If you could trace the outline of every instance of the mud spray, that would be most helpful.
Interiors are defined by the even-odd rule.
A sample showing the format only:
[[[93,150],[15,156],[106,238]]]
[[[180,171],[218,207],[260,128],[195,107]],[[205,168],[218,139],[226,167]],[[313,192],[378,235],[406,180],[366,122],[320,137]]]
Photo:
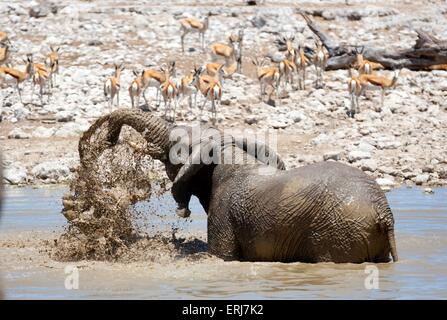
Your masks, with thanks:
[[[64,195],[62,212],[68,222],[65,232],[55,241],[51,255],[53,259],[61,261],[94,260],[128,262],[135,261],[168,262],[174,259],[190,259],[194,260],[209,257],[206,253],[207,248],[204,236],[198,238],[191,235],[181,235],[179,229],[180,221],[171,225],[168,231],[149,230],[143,227],[150,223],[151,217],[160,216],[161,206],[145,208],[146,213],[135,208],[138,202],[159,197],[170,189],[170,182],[165,174],[163,165],[145,153],[149,146],[139,133],[128,127],[123,127],[118,142],[111,147],[105,143],[107,122],[88,133],[88,144],[84,145],[81,164],[76,170],[75,177],[70,185],[70,191]],[[136,220],[147,221],[147,224],[137,224]]]

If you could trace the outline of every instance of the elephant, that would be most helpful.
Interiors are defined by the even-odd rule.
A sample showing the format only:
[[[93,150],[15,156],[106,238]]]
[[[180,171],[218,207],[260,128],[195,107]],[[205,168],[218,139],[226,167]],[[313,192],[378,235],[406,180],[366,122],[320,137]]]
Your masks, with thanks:
[[[99,118],[82,136],[79,143],[81,164],[87,156],[85,151],[92,136],[99,127],[106,123],[108,130],[102,148],[116,144],[123,125],[130,126],[142,135],[148,143],[148,154],[164,163],[167,175],[172,182],[171,192],[177,204],[177,214],[186,218],[190,214],[189,203],[192,195],[197,196],[207,215],[208,252],[225,260],[291,262],[378,263],[398,260],[394,231],[394,218],[384,193],[376,182],[361,170],[336,161],[326,161],[287,170],[279,155],[265,144],[224,134],[223,131],[204,126],[192,127],[169,124],[157,116],[139,111],[121,109]],[[227,150],[231,150],[232,159],[246,161],[230,163],[209,162],[202,159],[203,153],[213,157],[221,155]],[[188,152],[182,161],[173,161],[172,155],[186,145]],[[196,128],[202,128],[202,134],[195,141],[190,137]],[[183,135],[173,137],[173,132],[182,131]],[[262,150],[261,156],[252,150]],[[226,139],[214,139],[216,135]]]

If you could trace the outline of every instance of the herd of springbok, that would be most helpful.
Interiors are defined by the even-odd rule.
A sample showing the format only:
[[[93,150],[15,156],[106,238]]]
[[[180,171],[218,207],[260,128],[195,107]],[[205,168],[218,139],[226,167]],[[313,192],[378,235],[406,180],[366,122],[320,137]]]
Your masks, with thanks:
[[[200,115],[207,104],[211,102],[212,122],[215,123],[217,116],[217,107],[221,106],[222,88],[225,79],[231,79],[233,73],[242,73],[243,29],[229,35],[227,43],[212,43],[209,49],[212,62],[196,65],[193,70],[181,77],[177,75],[176,61],[170,61],[159,66],[151,66],[147,69],[132,73],[136,76],[127,87],[133,108],[140,108],[140,97],[143,96],[147,109],[150,105],[146,93],[147,89],[151,87],[156,89],[155,106],[159,107],[162,97],[164,104],[164,117],[174,123],[179,100],[183,105],[187,99],[190,111],[197,106],[197,96],[199,92],[205,98],[200,106]],[[268,91],[268,102],[273,94],[279,104],[281,99],[280,90],[294,89],[305,90],[306,68],[313,65],[315,72],[315,88],[324,87],[324,72],[327,66],[328,56],[327,51],[320,41],[315,40],[315,49],[306,52],[301,45],[295,45],[293,36],[281,36],[275,41],[284,55],[281,60],[275,62],[271,59],[254,57],[250,60],[255,66],[260,88],[260,99],[263,101]],[[32,85],[31,103],[33,98],[35,85],[39,87],[40,101],[43,105],[44,90],[47,89],[48,100],[58,72],[59,62],[59,48],[51,47],[43,63],[35,63],[30,53],[24,60],[25,66],[24,71],[12,68],[9,64],[11,42],[6,32],[0,32],[0,88],[14,86],[22,103],[22,89],[20,85],[26,80],[31,79]],[[386,90],[395,86],[399,72],[395,71],[392,78],[377,74],[376,70],[385,68],[379,63],[367,60],[363,56],[363,50],[356,49],[356,60],[349,72],[348,90],[351,101],[351,115],[359,111],[359,98],[365,90],[378,89],[382,91],[382,106]],[[205,35],[209,25],[210,13],[204,19],[186,18],[179,20],[182,52],[185,52],[185,36],[194,33],[198,34],[202,51],[205,52]],[[111,111],[115,102],[119,107],[120,77],[124,68],[123,64],[115,64],[114,74],[104,81],[104,95]],[[294,77],[298,77],[298,86],[294,85]]]
[[[25,64],[24,72],[23,71],[10,67],[9,61],[10,57],[10,48],[13,47],[7,33],[0,31],[0,88],[14,86],[16,89],[20,100],[23,104],[21,84],[30,78],[32,82],[32,88],[31,101],[33,100],[35,85],[39,86],[39,96],[42,105],[43,102],[44,89],[47,85],[49,93],[54,85],[56,76],[59,68],[59,48],[50,47],[50,51],[46,57],[44,63],[34,63],[32,54],[27,55],[26,59],[22,59]]]

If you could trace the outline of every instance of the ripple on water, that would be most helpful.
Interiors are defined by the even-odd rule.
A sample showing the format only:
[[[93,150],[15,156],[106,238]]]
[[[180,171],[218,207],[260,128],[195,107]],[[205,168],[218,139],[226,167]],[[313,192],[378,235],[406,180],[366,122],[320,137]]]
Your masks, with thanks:
[[[370,264],[342,264],[324,263],[320,264],[227,262],[211,257],[201,257],[195,260],[175,259],[167,264],[154,262],[122,263],[82,262],[80,291],[68,291],[63,289],[63,264],[43,261],[52,268],[43,268],[28,262],[2,271],[9,298],[98,298],[106,296],[112,298],[226,298],[249,299],[276,298],[309,299],[315,298],[354,299],[374,298],[378,299],[447,298],[447,188],[435,189],[435,194],[424,194],[420,188],[402,188],[386,193],[396,221],[396,237],[400,261],[395,264],[376,264],[379,271],[379,290],[365,290],[365,267]],[[64,224],[64,219],[60,214],[60,199],[66,188],[7,188],[0,242],[9,234],[22,235],[26,238],[26,231],[35,230],[48,231],[59,230]],[[193,234],[206,232],[206,217],[197,200],[194,200],[192,218],[190,222],[179,221],[171,212],[174,207],[170,196],[160,198],[160,205],[167,210],[167,219],[159,219],[156,223],[157,227],[169,229],[172,224],[179,225],[183,232]],[[2,261],[8,260],[6,245],[0,245],[0,257]],[[10,238],[2,244],[14,245]]]

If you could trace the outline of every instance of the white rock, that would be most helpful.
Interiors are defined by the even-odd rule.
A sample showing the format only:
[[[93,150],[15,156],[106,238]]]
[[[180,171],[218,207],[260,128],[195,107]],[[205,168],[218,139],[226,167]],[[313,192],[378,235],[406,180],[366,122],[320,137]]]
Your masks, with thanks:
[[[307,119],[307,117],[302,111],[294,110],[288,113],[287,117],[295,122],[299,122]]]
[[[3,174],[4,174],[4,179],[7,183],[15,185],[25,183],[27,180],[27,173],[26,168],[21,165],[22,164],[17,164],[17,163],[10,167],[6,167]]]
[[[349,152],[348,157],[349,162],[354,162],[363,159],[370,159],[371,157],[371,153],[369,152],[357,150],[352,150],[354,151]]]
[[[366,142],[360,142],[358,146],[358,150],[368,152],[374,151],[376,148],[372,145]]]
[[[434,192],[432,188],[427,187],[427,188],[424,189],[424,193],[431,194],[435,193]]]
[[[10,139],[29,139],[30,137],[30,135],[29,134],[24,132],[23,130],[19,128],[16,128],[9,132],[8,137]]]
[[[376,161],[372,159],[366,159],[361,161],[360,166],[361,170],[365,171],[369,171],[373,172],[377,170],[378,166]]]
[[[340,160],[343,153],[342,151],[329,151],[331,152],[327,152],[323,155],[323,159],[326,161],[328,160],[332,160],[339,161]]]
[[[60,122],[68,122],[73,121],[74,117],[74,115],[72,112],[68,111],[59,111],[55,116],[57,121]]]
[[[53,128],[47,128],[40,126],[33,130],[32,135],[33,137],[38,138],[47,138],[53,136],[55,129]]]
[[[439,87],[440,85],[440,90],[443,91],[447,91],[447,80],[445,80],[443,81],[438,83]]]
[[[381,141],[377,141],[376,145],[377,149],[381,150],[390,149],[395,149],[399,148],[402,144],[402,143],[396,140],[383,140]]]
[[[60,137],[66,137],[77,136],[81,134],[87,130],[89,126],[88,125],[88,124],[76,122],[69,122],[71,123],[67,123],[58,129],[54,134],[55,136]]]
[[[312,139],[312,142],[314,145],[318,145],[329,142],[331,139],[331,137],[326,134],[323,133]]]
[[[429,174],[427,173],[422,173],[424,174],[420,174],[416,176],[415,181],[416,185],[421,185],[427,182],[428,182],[429,178]]]
[[[7,6],[10,11],[9,11],[11,15],[22,16],[28,16],[28,11],[22,6],[19,3],[9,2]]]
[[[16,23],[20,22],[20,17],[16,15],[10,15],[9,20],[10,20],[12,24],[18,24]]]
[[[70,176],[70,170],[68,166],[56,161],[46,161],[48,162],[43,162],[35,166],[31,171],[31,172],[35,177],[43,180],[50,179],[56,180],[56,181],[60,180],[64,180]]]
[[[335,133],[335,138],[338,139],[344,139],[346,136],[346,132],[344,131],[339,131]]]
[[[269,125],[275,129],[280,129],[287,128],[289,125],[286,121],[282,120],[275,120],[277,119],[270,121]]]
[[[30,111],[26,108],[20,103],[16,103],[10,108],[13,110],[14,116],[18,121],[23,120],[30,114]]]
[[[51,12],[51,8],[49,6],[43,5],[39,5],[35,6],[34,5],[31,9],[30,7],[29,13],[30,17],[37,18],[45,17]]]
[[[256,15],[258,16],[253,17],[250,22],[251,22],[253,26],[257,28],[261,28],[267,24],[267,20],[261,15]]]
[[[91,71],[90,73],[89,70],[82,68],[78,68],[74,70],[71,76],[72,80],[75,82],[81,83],[85,83],[86,82],[88,78],[92,77]]]
[[[254,124],[258,122],[258,117],[255,115],[249,115],[245,117],[244,122],[250,125]]]
[[[394,179],[386,178],[380,178],[376,179],[376,181],[381,187],[386,186],[394,186],[395,184],[395,183]]]

